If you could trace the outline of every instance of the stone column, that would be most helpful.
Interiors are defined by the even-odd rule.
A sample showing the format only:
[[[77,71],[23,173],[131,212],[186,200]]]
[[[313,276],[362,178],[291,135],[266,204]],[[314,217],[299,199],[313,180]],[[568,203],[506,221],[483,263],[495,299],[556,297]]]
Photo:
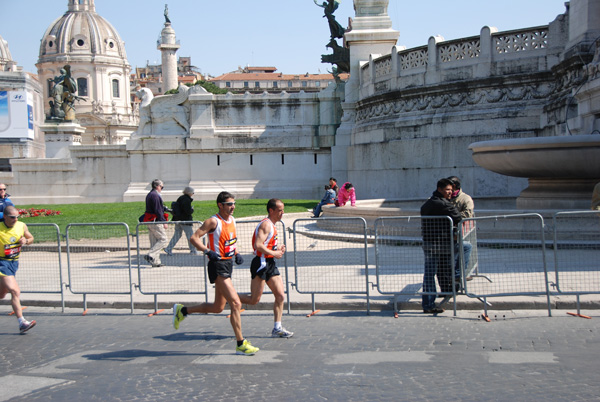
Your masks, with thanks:
[[[176,38],[175,32],[170,22],[166,22],[162,31],[161,32],[161,38],[158,44],[157,49],[161,51],[162,61],[162,73],[164,92],[178,87],[178,83],[177,60],[176,53],[180,46]]]
[[[352,29],[344,35],[345,42],[350,50],[350,77],[345,87],[345,100],[342,104],[343,115],[341,124],[336,133],[336,146],[332,148],[332,174],[336,177],[348,179],[348,171],[352,169],[348,165],[347,150],[351,143],[351,135],[355,124],[356,114],[355,108],[359,95],[361,64],[368,61],[370,54],[389,54],[396,43],[400,33],[392,28],[392,22],[387,12],[389,0],[354,0],[355,17],[352,22]]]
[[[52,123],[46,122],[39,127],[45,133],[46,158],[60,158],[69,156],[69,146],[81,145],[82,137],[86,129],[77,123],[71,122]]]

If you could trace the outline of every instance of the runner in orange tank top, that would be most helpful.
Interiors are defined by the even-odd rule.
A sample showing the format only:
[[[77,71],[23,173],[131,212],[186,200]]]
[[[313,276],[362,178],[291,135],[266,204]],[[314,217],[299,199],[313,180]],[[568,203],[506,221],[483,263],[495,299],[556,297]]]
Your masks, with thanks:
[[[241,325],[241,302],[231,280],[231,275],[233,267],[232,263],[233,259],[239,265],[243,263],[243,258],[237,251],[237,238],[235,221],[233,214],[235,207],[234,196],[227,192],[221,192],[217,198],[218,213],[205,221],[199,229],[191,236],[190,241],[196,248],[204,253],[209,259],[207,270],[210,282],[215,284],[215,297],[212,303],[208,302],[193,306],[187,307],[181,304],[174,304],[173,309],[173,325],[176,330],[188,314],[197,313],[221,313],[228,302],[231,309],[230,320],[237,342],[236,354],[245,355],[253,355],[260,349],[253,346],[243,337]],[[208,245],[202,244],[202,238],[208,234]]]
[[[281,259],[286,251],[285,245],[279,245],[278,242],[276,223],[282,219],[284,212],[284,205],[282,201],[274,198],[268,201],[267,205],[268,217],[264,219],[260,222],[255,230],[252,241],[255,255],[252,261],[250,269],[252,278],[251,289],[251,294],[240,294],[239,297],[241,302],[245,304],[255,305],[259,302],[264,290],[265,283],[269,286],[275,298],[273,310],[274,312],[274,327],[271,333],[272,337],[277,337],[288,338],[293,336],[293,332],[287,330],[281,325],[285,297],[284,286],[278,269],[275,263],[275,259]]]

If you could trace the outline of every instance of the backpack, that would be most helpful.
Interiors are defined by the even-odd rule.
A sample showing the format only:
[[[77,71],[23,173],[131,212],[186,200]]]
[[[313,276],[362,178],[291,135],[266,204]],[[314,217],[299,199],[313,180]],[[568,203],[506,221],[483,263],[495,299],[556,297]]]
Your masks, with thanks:
[[[173,201],[171,205],[171,209],[174,217],[180,217],[181,215],[181,211],[179,203],[177,201]]]

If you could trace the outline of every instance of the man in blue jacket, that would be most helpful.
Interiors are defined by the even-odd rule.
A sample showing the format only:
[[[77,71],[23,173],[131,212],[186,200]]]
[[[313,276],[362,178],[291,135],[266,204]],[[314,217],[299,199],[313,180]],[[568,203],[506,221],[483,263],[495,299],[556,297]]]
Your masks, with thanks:
[[[10,196],[7,192],[7,188],[6,184],[2,183],[0,183],[0,221],[4,221],[4,211],[7,206],[15,206],[12,202],[9,197]]]
[[[148,194],[146,198],[146,208],[144,218],[144,222],[165,222],[158,224],[149,224],[148,229],[151,247],[144,259],[154,267],[158,267],[162,266],[160,255],[161,251],[167,246],[169,241],[166,234],[166,222],[165,211],[161,194],[164,185],[161,180],[156,179],[151,182],[152,189]]]

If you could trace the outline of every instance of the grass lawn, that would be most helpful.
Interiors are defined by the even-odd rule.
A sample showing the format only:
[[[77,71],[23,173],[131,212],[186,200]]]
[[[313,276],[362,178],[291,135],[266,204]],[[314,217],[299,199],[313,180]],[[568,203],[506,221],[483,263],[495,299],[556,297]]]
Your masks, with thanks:
[[[47,209],[55,211],[60,211],[60,215],[29,217],[23,217],[19,219],[27,224],[36,223],[53,223],[59,226],[60,232],[64,234],[67,225],[71,223],[111,223],[115,222],[126,223],[131,231],[135,231],[139,216],[145,212],[145,202],[120,202],[118,203],[84,204],[30,205],[16,205],[19,210],[32,208],[39,209]],[[266,216],[266,199],[237,199],[234,215],[237,218],[252,216]],[[193,201],[195,220],[202,221],[215,214],[218,210],[215,201]],[[282,200],[285,205],[285,213],[304,212],[309,208],[313,208],[318,200]],[[165,204],[170,208],[170,201]]]

